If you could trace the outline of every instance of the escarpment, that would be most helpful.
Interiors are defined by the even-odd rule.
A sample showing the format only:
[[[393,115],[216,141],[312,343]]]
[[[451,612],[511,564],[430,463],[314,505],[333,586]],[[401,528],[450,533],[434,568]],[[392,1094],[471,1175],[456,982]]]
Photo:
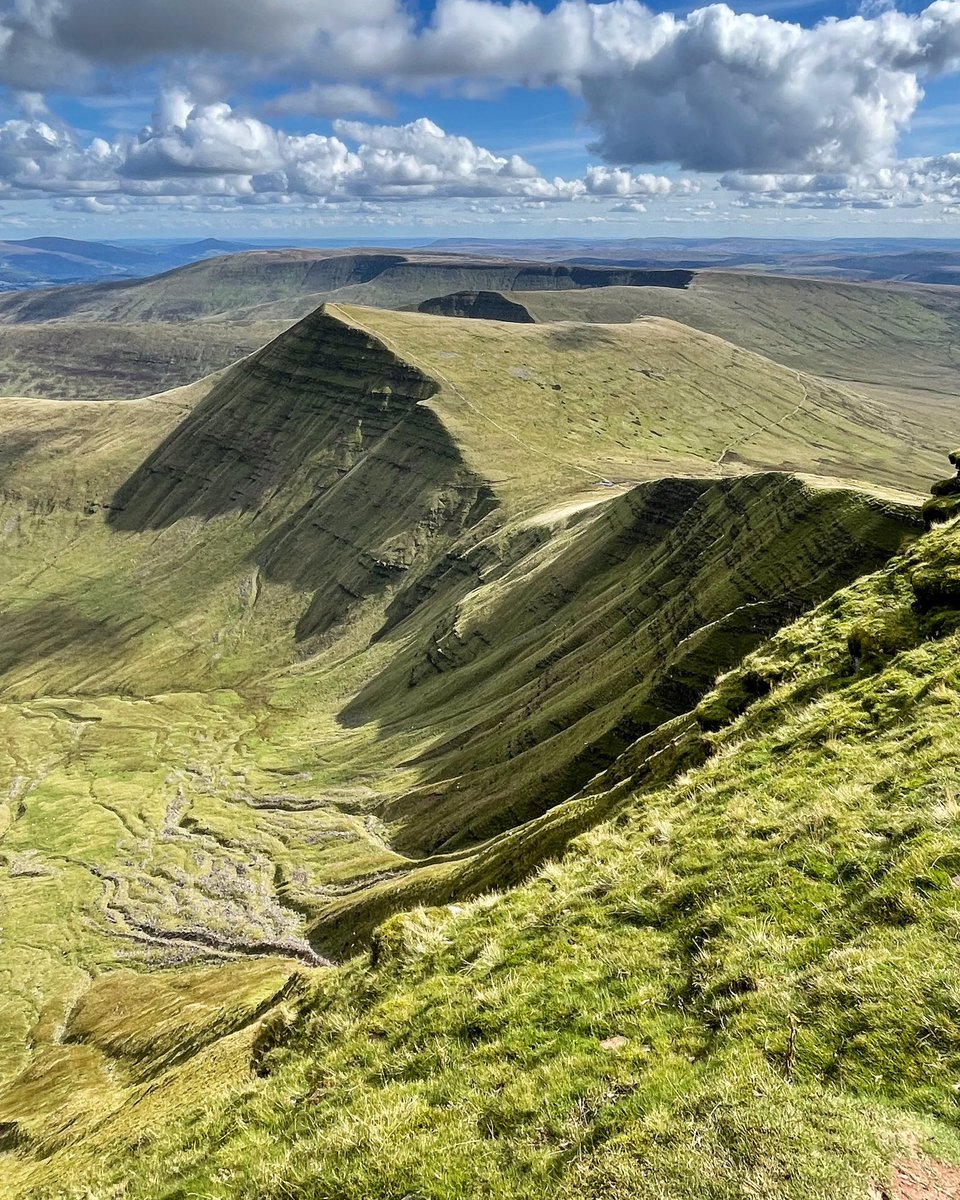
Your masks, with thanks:
[[[728,481],[667,479],[639,486],[606,506],[579,527],[561,550],[535,551],[500,578],[494,574],[450,609],[425,641],[399,658],[357,698],[355,714],[397,721],[399,694],[405,719],[413,724],[441,719],[446,733],[421,757],[422,785],[388,805],[386,816],[399,825],[398,845],[419,853],[458,848],[527,820],[575,793],[638,740],[696,705],[715,678],[776,629],[865,571],[876,568],[922,527],[916,508],[879,502],[851,490],[817,488],[787,475],[761,474]]]
[[[674,856],[670,826],[656,811],[665,793],[790,691],[788,728],[770,752],[776,775],[783,743],[797,736],[833,762],[837,741],[830,709],[793,721],[830,673],[854,701],[893,667],[855,726],[854,751],[886,719],[955,700],[956,687],[918,688],[888,707],[904,655],[940,654],[957,628],[960,571],[949,525],[923,538],[917,485],[931,461],[858,394],[662,318],[621,326],[464,319],[326,305],[246,359],[180,390],[134,402],[0,401],[0,841],[0,1008],[0,1151],[56,1177],[60,1148],[103,1136],[112,1115],[135,1138],[168,1105],[187,1115],[225,1081],[259,1089],[289,1028],[294,997],[351,979],[369,981],[391,960],[390,915],[516,886],[634,800],[655,833],[626,858],[660,884],[686,863],[692,879],[656,912],[635,888],[617,899],[601,871],[575,892],[611,906],[611,954],[623,952],[632,979],[653,931],[681,921],[673,982],[684,1021],[714,896],[735,875],[726,862],[705,891],[699,853]],[[792,846],[792,819],[775,839],[749,820],[774,790],[765,784],[746,805],[735,779],[730,820],[704,844],[722,856],[729,836],[746,837],[750,853]],[[838,820],[802,823],[818,838],[852,827],[847,768],[821,794],[836,797]],[[353,284],[347,255],[328,266],[344,288],[378,286],[411,263],[366,259],[367,281]],[[831,846],[820,859],[802,847],[783,887],[847,867]],[[566,920],[571,894],[517,918],[523,937]],[[839,594],[844,616],[820,668],[825,614],[802,615]],[[582,942],[587,923],[559,929],[561,952],[537,957],[535,977]],[[674,826],[717,807],[709,783],[672,817]],[[456,1024],[455,1043],[484,1054],[482,1018]],[[502,966],[484,946],[442,981]],[[326,1101],[301,1090],[285,1109],[298,1124]],[[747,996],[739,966],[720,982],[723,997]],[[372,958],[331,976],[329,965],[372,948]],[[891,827],[886,794],[877,793],[879,841]],[[340,1044],[346,1024],[339,1020],[314,1047]],[[596,1062],[597,1026],[576,1058]],[[378,1024],[359,1058],[383,1042]]]
[[[230,511],[248,513],[262,511],[274,500],[289,510],[300,496],[311,496],[328,489],[350,472],[361,458],[413,413],[418,403],[435,393],[438,385],[413,366],[403,362],[368,335],[343,323],[321,309],[254,355],[226,371],[183,422],[117,491],[111,507],[110,524],[119,531],[158,529],[189,516],[208,518]]]
[[[0,323],[41,323],[66,320],[183,322],[252,305],[301,300],[305,295],[372,305],[411,305],[438,295],[463,290],[520,290],[543,291],[604,288],[608,286],[686,288],[695,277],[692,271],[524,262],[396,252],[332,251],[286,249],[233,254],[182,267],[150,279],[89,284],[0,297]]]

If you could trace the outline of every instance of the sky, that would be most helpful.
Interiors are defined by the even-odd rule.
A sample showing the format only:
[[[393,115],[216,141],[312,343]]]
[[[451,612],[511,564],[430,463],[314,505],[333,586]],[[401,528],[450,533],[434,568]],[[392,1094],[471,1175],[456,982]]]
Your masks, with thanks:
[[[0,239],[50,234],[81,237],[411,238],[960,236],[960,0],[894,6],[891,0],[750,0],[737,4],[647,6],[634,0],[502,2],[495,0],[0,0]]]

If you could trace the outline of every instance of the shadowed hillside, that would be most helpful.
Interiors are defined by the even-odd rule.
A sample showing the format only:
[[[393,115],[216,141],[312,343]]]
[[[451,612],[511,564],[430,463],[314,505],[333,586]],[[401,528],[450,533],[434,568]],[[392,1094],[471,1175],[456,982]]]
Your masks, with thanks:
[[[534,319],[523,305],[510,300],[501,292],[483,291],[479,292],[460,292],[423,301],[418,307],[418,311],[435,315],[506,321],[513,321],[519,323],[532,323]]]

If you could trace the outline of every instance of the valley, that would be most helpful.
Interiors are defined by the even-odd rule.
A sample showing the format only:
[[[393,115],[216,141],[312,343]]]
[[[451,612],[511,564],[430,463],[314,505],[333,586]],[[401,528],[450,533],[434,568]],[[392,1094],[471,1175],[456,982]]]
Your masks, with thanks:
[[[10,1197],[553,1196],[868,1196],[909,1154],[955,1162],[956,995],[949,954],[957,930],[958,530],[922,509],[957,437],[955,340],[960,304],[952,288],[369,252],[258,251],[216,258],[152,279],[0,296],[0,547],[0,1180]],[[755,1191],[717,1191],[717,1163]]]

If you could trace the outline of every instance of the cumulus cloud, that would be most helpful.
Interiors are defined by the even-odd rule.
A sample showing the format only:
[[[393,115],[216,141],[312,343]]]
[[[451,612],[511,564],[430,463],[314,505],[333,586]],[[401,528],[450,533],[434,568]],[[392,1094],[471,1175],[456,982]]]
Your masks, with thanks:
[[[922,100],[924,81],[960,70],[960,0],[939,0],[911,15],[874,0],[862,4],[859,15],[806,27],[713,4],[681,16],[654,12],[636,0],[560,0],[547,10],[524,0],[439,0],[429,18],[419,23],[401,0],[91,0],[0,0],[0,80],[20,93],[23,119],[0,126],[0,181],[9,194],[185,196],[233,196],[255,205],[297,196],[330,200],[428,197],[505,197],[528,203],[605,199],[623,204],[662,200],[697,190],[697,180],[675,177],[671,167],[718,175],[741,205],[817,206],[955,204],[954,167],[944,160],[897,161],[897,142]],[[581,98],[599,164],[579,179],[547,178],[521,156],[497,155],[424,119],[403,126],[336,120],[331,135],[290,134],[262,117],[390,117],[391,106],[370,80],[381,81],[389,92],[431,87],[559,84]],[[38,89],[92,86],[91,80],[123,78],[125,66],[150,62],[174,78],[207,81],[204,87],[169,91],[140,137],[83,143],[46,110]],[[252,116],[240,106],[217,102],[229,78],[240,86],[257,72],[288,89]]]
[[[121,157],[116,148],[103,139],[96,138],[81,147],[67,130],[55,127],[42,120],[10,120],[0,125],[0,190],[27,196],[77,191],[96,192],[110,189],[110,179],[120,167]]]
[[[30,89],[101,67],[150,60],[205,62],[214,74],[242,55],[243,70],[290,77],[294,86],[275,112],[384,112],[370,91],[337,94],[329,89],[346,86],[363,89],[372,77],[415,89],[440,81],[474,87],[492,82],[537,85],[556,81],[582,97],[587,119],[596,128],[595,152],[614,167],[668,162],[699,171],[817,172],[871,167],[893,159],[896,142],[922,97],[923,80],[960,69],[960,0],[936,0],[920,13],[906,14],[875,3],[847,20],[830,19],[810,28],[713,4],[681,16],[654,12],[635,0],[561,0],[547,11],[522,0],[439,0],[429,20],[419,28],[401,0],[170,0],[8,0],[10,12],[0,17],[0,78],[17,87]]]
[[[165,96],[155,115],[154,124],[127,146],[121,174],[134,179],[160,179],[192,174],[221,175],[251,175],[280,170],[286,161],[281,136],[274,129],[255,118],[238,115],[225,103],[195,106],[185,91],[175,90]]]
[[[762,16],[736,14],[721,4],[694,12],[682,20],[645,18],[634,22],[648,27],[641,50],[640,28],[634,29],[635,54],[603,75],[585,74],[581,81],[590,119],[600,133],[594,149],[608,160],[626,162],[674,161],[694,170],[829,168],[878,161],[892,155],[898,134],[912,114],[921,96],[916,63],[909,58],[916,46],[916,31],[905,17],[896,31],[888,18],[827,23],[810,30]]]
[[[950,208],[960,202],[960,152],[935,156],[910,158],[878,169],[836,173],[727,173],[718,180],[723,188],[740,193],[734,204],[748,208],[875,209],[913,208],[932,203]]]
[[[466,137],[449,134],[428,118],[397,125],[337,119],[330,134],[292,134],[223,103],[197,103],[181,88],[163,95],[150,124],[135,137],[83,139],[36,104],[23,106],[37,114],[0,123],[0,196],[10,199],[50,196],[76,211],[104,214],[133,203],[178,204],[273,206],[367,204],[447,198],[488,203],[498,200],[522,207],[545,207],[569,201],[615,201],[610,212],[643,213],[647,204],[696,195],[706,184],[732,194],[738,208],[905,208],[937,203],[950,213],[960,204],[960,152],[849,170],[802,172],[729,171],[711,180],[644,173],[603,165],[589,166],[582,178],[546,177],[520,155],[500,155]]]
[[[109,142],[99,138],[83,144],[75,133],[42,120],[11,120],[0,125],[0,193],[12,196],[44,195],[104,198],[109,195],[230,197],[252,204],[282,203],[293,196],[334,203],[350,200],[511,197],[523,201],[554,203],[586,197],[589,187],[583,180],[547,179],[519,155],[500,156],[462,136],[450,135],[426,117],[401,126],[336,120],[333,135],[292,135],[223,103],[197,104],[181,89],[165,94],[150,125],[137,136]]]
[[[649,197],[664,197],[676,192],[688,193],[699,190],[699,182],[692,180],[674,180],[662,175],[643,174],[635,175],[623,168],[610,168],[603,166],[592,166],[587,169],[585,181],[587,192],[592,195],[601,196],[626,197],[638,196]]]
[[[509,83],[558,81],[583,96],[588,119],[598,131],[595,150],[613,165],[670,162],[695,170],[825,170],[872,164],[891,157],[898,137],[922,98],[922,80],[960,68],[960,0],[937,0],[918,15],[885,10],[868,17],[824,21],[810,29],[769,17],[735,13],[724,4],[709,5],[682,17],[652,11],[633,0],[596,4],[563,0],[547,13],[528,3],[494,4],[487,0],[440,0],[430,26],[399,41],[381,43],[358,30],[347,31],[337,43],[341,64],[362,72],[393,72],[413,78],[495,78]]]

